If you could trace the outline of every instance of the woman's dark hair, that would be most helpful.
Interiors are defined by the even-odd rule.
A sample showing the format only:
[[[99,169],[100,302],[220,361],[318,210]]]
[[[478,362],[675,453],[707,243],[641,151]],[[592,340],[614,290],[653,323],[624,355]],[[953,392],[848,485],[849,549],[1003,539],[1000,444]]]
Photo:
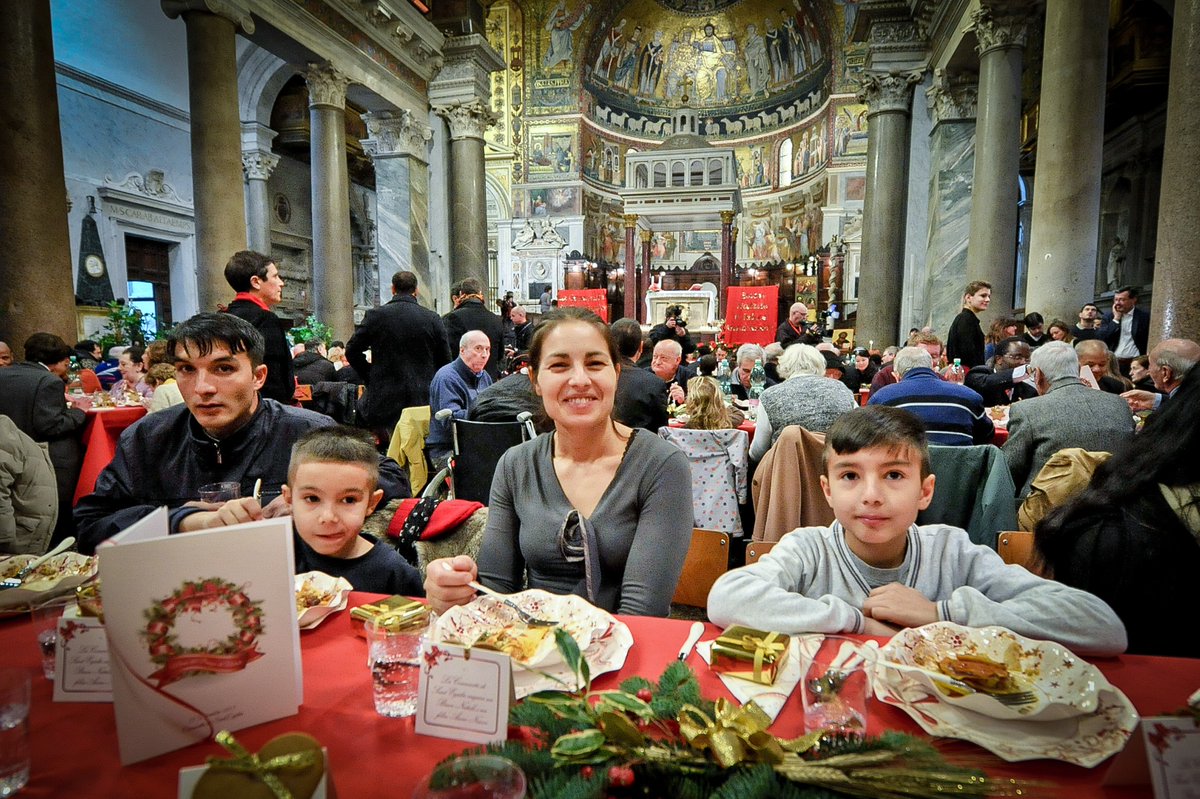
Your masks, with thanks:
[[[564,306],[552,311],[544,316],[535,329],[529,346],[529,360],[531,369],[536,372],[541,362],[545,340],[554,329],[563,324],[570,323],[581,323],[594,327],[606,343],[607,350],[614,367],[619,370],[620,355],[608,325],[595,313],[585,308],[569,306]]]
[[[58,363],[71,356],[73,351],[62,338],[54,334],[46,332],[38,332],[30,336],[24,343],[25,361],[36,362],[46,365]]]
[[[191,354],[191,347],[195,345],[199,358],[208,355],[216,345],[223,345],[233,354],[246,351],[253,367],[263,364],[265,346],[262,334],[252,325],[239,317],[226,313],[205,312],[197,314],[173,328],[167,340],[167,352],[172,358],[176,358],[180,349]]]
[[[143,356],[145,354],[146,348],[140,345],[132,344],[121,354],[129,356],[131,363],[137,366],[140,370],[142,366]]]
[[[1065,504],[1049,512],[1036,527],[1035,541],[1038,551],[1051,564],[1070,551],[1074,538],[1069,533],[1076,518],[1118,510],[1131,500],[1149,492],[1158,493],[1157,485],[1182,486],[1200,483],[1200,458],[1195,457],[1200,444],[1200,415],[1195,411],[1200,405],[1200,368],[1189,371],[1175,395],[1148,419],[1143,431],[1116,449],[1109,460],[1096,469],[1088,486]]]

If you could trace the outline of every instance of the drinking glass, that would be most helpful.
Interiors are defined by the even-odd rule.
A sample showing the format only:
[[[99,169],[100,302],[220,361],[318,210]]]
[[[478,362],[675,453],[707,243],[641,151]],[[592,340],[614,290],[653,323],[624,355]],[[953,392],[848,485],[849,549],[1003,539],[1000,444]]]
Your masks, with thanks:
[[[867,728],[867,701],[870,694],[870,675],[874,665],[874,651],[861,642],[841,636],[829,635],[819,642],[810,639],[801,641],[801,653],[803,672],[801,691],[805,717],[805,732],[827,730],[843,735],[864,736]]]
[[[240,498],[240,484],[237,482],[218,482],[204,485],[200,487],[199,492],[201,501],[212,503],[223,503],[227,501]]]
[[[32,620],[37,642],[42,658],[42,670],[46,679],[54,680],[56,651],[58,639],[57,630],[58,621],[66,608],[74,603],[74,596],[69,594],[48,599],[34,604],[31,609]]]
[[[391,717],[404,717],[414,715],[416,711],[420,664],[420,650],[422,638],[428,629],[427,625],[423,624],[399,628],[376,623],[372,620],[366,622],[365,629],[368,646],[368,663],[372,676],[374,704],[379,715]]]
[[[414,791],[413,799],[522,799],[526,794],[526,779],[523,771],[509,760],[495,755],[471,755],[454,759],[437,767]]]
[[[27,784],[30,770],[30,754],[28,721],[31,697],[31,683],[28,671],[15,668],[1,668],[0,673],[0,799],[15,795]]]

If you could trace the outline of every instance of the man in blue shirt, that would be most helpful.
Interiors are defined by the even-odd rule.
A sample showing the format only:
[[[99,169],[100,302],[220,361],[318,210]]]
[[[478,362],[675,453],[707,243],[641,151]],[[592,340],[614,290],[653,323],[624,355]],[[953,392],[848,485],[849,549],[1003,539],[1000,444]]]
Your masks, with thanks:
[[[453,442],[452,419],[466,419],[479,392],[492,384],[492,378],[485,370],[491,351],[490,339],[482,330],[469,330],[461,336],[459,344],[459,358],[440,368],[434,377],[430,387],[430,408],[431,414],[430,431],[426,439],[426,447],[435,468],[441,468],[452,452]],[[436,418],[437,413],[444,409],[451,409],[453,418],[442,420]]]
[[[922,347],[906,347],[897,353],[893,366],[894,372],[901,377],[900,382],[883,387],[872,395],[869,404],[902,408],[919,417],[925,425],[930,443],[942,445],[990,444],[994,435],[994,426],[979,393],[962,385],[943,380],[933,371],[931,355]]]

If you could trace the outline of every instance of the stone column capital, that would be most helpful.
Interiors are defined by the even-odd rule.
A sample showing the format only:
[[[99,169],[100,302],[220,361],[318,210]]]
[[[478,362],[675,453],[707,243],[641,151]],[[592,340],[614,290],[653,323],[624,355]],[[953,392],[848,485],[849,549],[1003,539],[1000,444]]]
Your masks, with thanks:
[[[251,15],[240,3],[233,0],[160,0],[160,6],[165,15],[172,19],[177,18],[189,12],[198,12],[207,13],[227,19],[247,35],[255,33],[255,24]]]
[[[490,106],[491,96],[491,73],[504,69],[507,65],[483,35],[477,34],[446,37],[442,47],[443,64],[429,85],[430,104],[447,106],[455,104],[477,102]]]
[[[638,215],[636,214],[624,214],[623,216],[624,224],[627,229],[631,229],[637,227]]]
[[[978,76],[970,72],[951,76],[945,70],[937,69],[934,73],[933,85],[926,92],[934,125],[944,122],[956,120],[972,120],[976,117],[978,100]]]
[[[434,112],[445,119],[449,125],[451,140],[458,140],[472,138],[483,140],[484,134],[487,128],[496,123],[497,117],[482,102],[474,101],[433,107]]]
[[[1024,48],[1027,38],[1030,15],[1027,9],[1020,7],[1006,7],[993,4],[982,6],[971,13],[971,25],[966,29],[975,33],[977,40],[976,49],[980,56],[995,50]]]
[[[405,109],[398,111],[381,110],[360,115],[367,127],[368,138],[360,141],[365,151],[373,160],[398,156],[414,157],[425,163],[429,161],[428,144],[432,138],[432,129],[416,119],[410,110]]]
[[[912,87],[923,79],[923,72],[918,70],[899,72],[867,72],[860,81],[860,87],[856,94],[859,101],[868,104],[868,117],[881,112],[900,112],[908,115],[911,111]]]
[[[735,211],[729,210],[719,212],[723,225],[731,225],[735,219],[737,214]]]
[[[643,244],[648,244],[651,240],[653,235],[650,230],[640,230],[639,233],[640,239]]]
[[[242,152],[242,163],[244,175],[247,180],[257,180],[266,181],[279,163],[280,157],[270,152],[256,150]]]
[[[329,63],[309,63],[304,75],[309,93],[309,108],[321,106],[344,110],[346,89],[351,80]]]

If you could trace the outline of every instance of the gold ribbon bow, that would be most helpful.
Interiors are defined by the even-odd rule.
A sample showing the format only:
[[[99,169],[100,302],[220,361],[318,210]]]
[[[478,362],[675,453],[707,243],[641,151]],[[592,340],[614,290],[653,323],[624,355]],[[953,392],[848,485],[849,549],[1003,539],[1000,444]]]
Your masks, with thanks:
[[[210,757],[206,760],[210,769],[221,769],[252,774],[271,790],[276,799],[294,799],[291,793],[274,772],[284,770],[293,770],[307,768],[316,764],[322,755],[317,749],[277,756],[264,761],[256,754],[250,752],[238,742],[229,731],[219,731],[214,739],[233,755],[233,759]]]
[[[756,681],[761,681],[763,662],[771,655],[770,662],[772,662],[783,654],[786,649],[786,643],[777,640],[781,634],[777,632],[769,632],[763,637],[744,635],[739,638],[723,636],[717,639],[717,643],[726,646],[732,646],[747,652],[753,650],[754,655],[753,668],[753,676]]]
[[[681,708],[679,715],[680,732],[693,748],[710,749],[722,767],[728,768],[745,760],[759,762],[778,763],[782,761],[784,750],[779,741],[765,731],[772,721],[769,715],[753,701],[739,707],[722,697],[716,701],[713,718],[694,705],[689,704]]]

